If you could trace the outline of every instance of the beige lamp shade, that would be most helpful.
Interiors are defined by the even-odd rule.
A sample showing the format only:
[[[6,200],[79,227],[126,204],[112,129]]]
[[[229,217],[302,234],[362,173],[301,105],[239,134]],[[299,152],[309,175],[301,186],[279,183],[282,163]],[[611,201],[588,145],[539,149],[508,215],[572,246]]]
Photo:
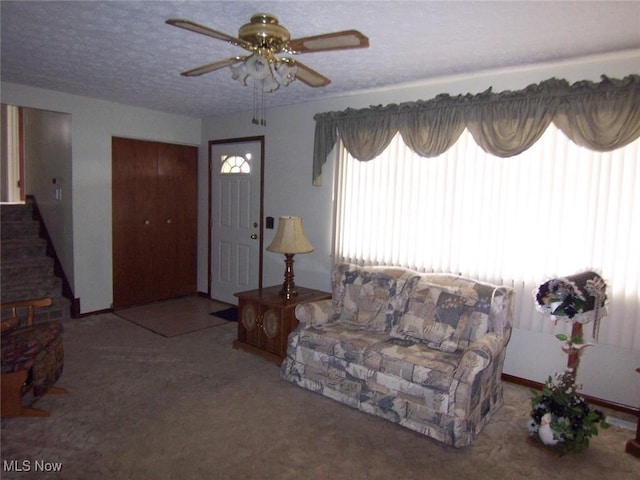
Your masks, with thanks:
[[[310,244],[303,231],[302,225],[302,221],[301,217],[284,216],[279,217],[278,228],[274,238],[270,245],[266,247],[268,251],[287,254],[307,253],[313,251],[313,246]]]

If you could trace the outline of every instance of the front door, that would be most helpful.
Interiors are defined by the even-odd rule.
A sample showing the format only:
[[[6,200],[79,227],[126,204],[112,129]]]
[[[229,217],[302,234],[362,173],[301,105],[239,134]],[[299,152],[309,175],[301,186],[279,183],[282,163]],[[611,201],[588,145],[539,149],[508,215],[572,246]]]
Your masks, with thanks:
[[[255,289],[261,287],[262,244],[262,171],[264,144],[264,137],[218,141],[209,142],[210,182],[210,245],[209,296],[213,299],[237,305],[237,299],[232,295],[237,292]]]

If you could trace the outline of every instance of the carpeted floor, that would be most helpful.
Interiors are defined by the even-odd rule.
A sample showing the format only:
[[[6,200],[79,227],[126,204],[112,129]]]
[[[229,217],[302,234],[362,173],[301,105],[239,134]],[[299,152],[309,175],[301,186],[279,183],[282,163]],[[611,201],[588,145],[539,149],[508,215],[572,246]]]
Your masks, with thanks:
[[[71,392],[64,396],[45,396],[37,405],[52,412],[47,419],[2,419],[1,478],[6,479],[215,479],[483,479],[570,479],[591,480],[640,478],[640,460],[624,453],[625,443],[635,432],[615,427],[601,432],[586,453],[556,458],[527,444],[526,440],[529,390],[506,383],[504,405],[472,446],[462,449],[449,448],[399,426],[365,414],[282,381],[274,364],[251,354],[232,349],[231,344],[236,335],[237,323],[230,323],[167,339],[109,313],[65,322],[64,340],[66,357],[65,371],[59,384]],[[60,463],[61,473],[34,472],[38,462]],[[8,471],[17,465],[30,467],[31,472]]]

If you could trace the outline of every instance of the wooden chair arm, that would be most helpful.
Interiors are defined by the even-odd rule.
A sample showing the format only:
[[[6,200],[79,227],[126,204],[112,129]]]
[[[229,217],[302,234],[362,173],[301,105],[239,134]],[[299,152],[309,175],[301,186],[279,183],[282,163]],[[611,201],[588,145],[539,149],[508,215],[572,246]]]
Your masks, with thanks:
[[[19,308],[27,308],[26,326],[33,326],[34,313],[35,307],[46,307],[52,305],[53,302],[51,298],[46,297],[39,299],[33,299],[2,303],[0,306],[0,310],[11,309],[12,311],[11,318],[2,321],[0,332],[12,330],[19,326],[20,322],[17,310]]]
[[[13,330],[19,326],[19,320],[16,318],[9,318],[11,319],[3,320],[0,324],[0,333],[2,333]]]

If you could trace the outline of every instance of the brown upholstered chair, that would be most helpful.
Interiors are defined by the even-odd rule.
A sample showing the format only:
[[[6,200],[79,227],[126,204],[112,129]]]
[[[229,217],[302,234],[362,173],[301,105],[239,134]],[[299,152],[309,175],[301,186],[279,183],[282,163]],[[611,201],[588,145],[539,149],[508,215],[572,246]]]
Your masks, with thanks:
[[[63,373],[64,355],[61,336],[62,332],[62,325],[60,321],[46,321],[34,323],[35,309],[50,306],[53,301],[49,298],[4,303],[0,307],[4,315],[7,310],[11,313],[2,319],[1,332],[1,416],[49,416],[48,412],[32,407],[32,404],[46,393],[66,393],[65,389],[53,386]],[[25,316],[23,325],[21,323],[21,316]]]

